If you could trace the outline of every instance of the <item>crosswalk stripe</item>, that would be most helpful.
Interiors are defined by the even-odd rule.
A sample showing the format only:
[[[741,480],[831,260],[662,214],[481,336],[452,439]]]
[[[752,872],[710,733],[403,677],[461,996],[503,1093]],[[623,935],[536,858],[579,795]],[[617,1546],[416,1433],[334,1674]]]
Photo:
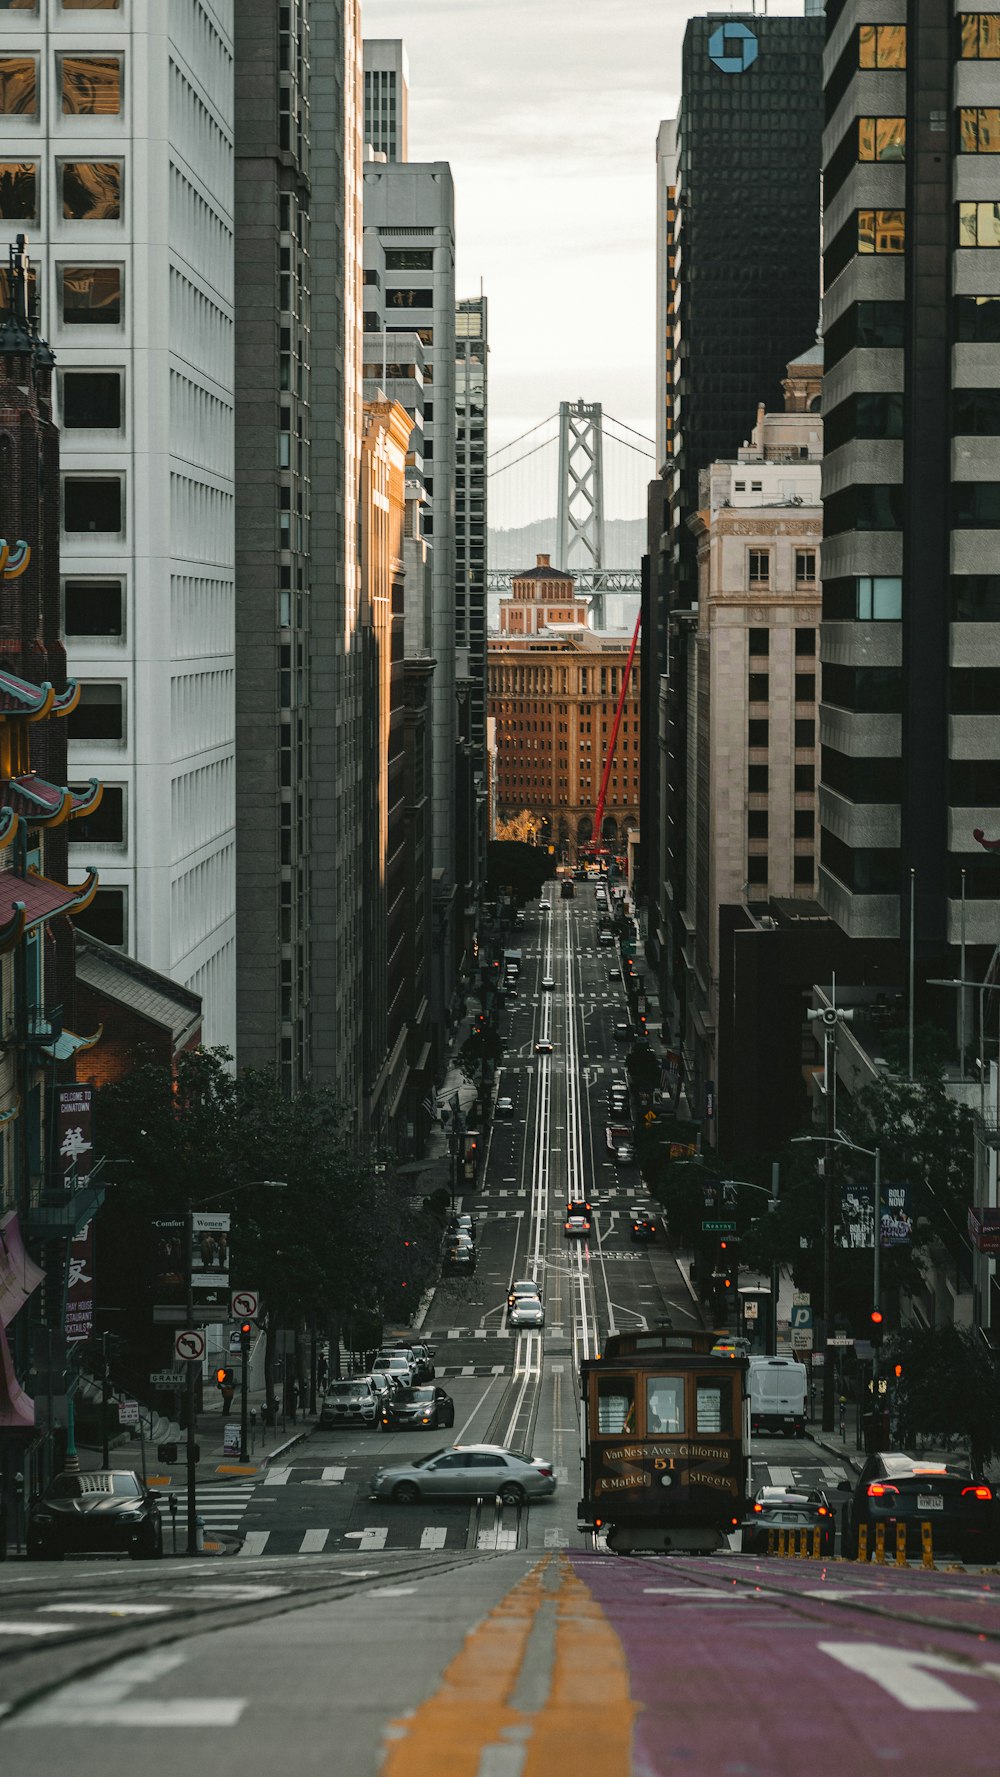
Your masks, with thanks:
[[[266,1531],[249,1531],[244,1539],[240,1554],[244,1556],[253,1556],[261,1554],[265,1549],[271,1533]]]
[[[346,1468],[343,1466],[329,1466],[323,1468],[321,1478],[325,1481],[343,1481],[346,1473]]]
[[[420,1548],[425,1549],[439,1549],[445,1546],[447,1533],[446,1527],[431,1527],[424,1528],[421,1535]]]
[[[115,1616],[148,1616],[167,1613],[171,1606],[152,1604],[108,1602],[85,1602],[67,1601],[62,1603],[43,1604],[39,1606],[39,1612],[65,1614],[103,1614]]]
[[[384,1547],[388,1537],[388,1526],[375,1526],[367,1527],[362,1531],[359,1543],[359,1551],[370,1550],[379,1550]]]
[[[279,1467],[274,1469],[268,1469],[262,1477],[263,1484],[276,1486],[286,1484],[291,1476],[292,1471],[290,1467]]]
[[[474,1365],[467,1365],[462,1367],[460,1374],[466,1376],[470,1376],[474,1375]]]
[[[328,1539],[330,1533],[328,1529],[314,1529],[308,1530],[304,1533],[299,1552],[303,1554],[322,1552]]]
[[[41,1637],[48,1635],[61,1633],[65,1626],[57,1623],[42,1623],[26,1620],[0,1620],[0,1635],[20,1635],[28,1637]]]

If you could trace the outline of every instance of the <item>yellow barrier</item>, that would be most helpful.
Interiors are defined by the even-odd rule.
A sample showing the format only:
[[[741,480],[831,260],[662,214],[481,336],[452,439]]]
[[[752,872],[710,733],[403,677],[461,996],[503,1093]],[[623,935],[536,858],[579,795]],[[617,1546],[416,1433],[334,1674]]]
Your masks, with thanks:
[[[905,1522],[897,1522],[895,1539],[896,1543],[895,1558],[896,1567],[905,1567],[907,1563],[907,1526]]]
[[[799,1531],[799,1557],[806,1560],[809,1556],[809,1531],[804,1528]]]
[[[767,1547],[769,1556],[775,1554],[777,1546],[777,1533],[775,1529],[769,1527],[768,1534],[768,1543]]]
[[[885,1524],[880,1522],[875,1525],[875,1547],[874,1560],[876,1564],[885,1565]]]
[[[856,1559],[860,1562],[868,1563],[868,1524],[861,1524],[857,1531],[857,1552]]]
[[[933,1554],[933,1528],[931,1523],[925,1520],[921,1524],[922,1559],[923,1568],[933,1569],[935,1565]]]
[[[822,1540],[820,1528],[817,1526],[814,1530],[812,1536],[812,1557],[817,1560],[821,1558],[821,1542]]]
[[[779,1529],[778,1534],[778,1555],[783,1558],[788,1553],[787,1546],[787,1532],[783,1529]]]

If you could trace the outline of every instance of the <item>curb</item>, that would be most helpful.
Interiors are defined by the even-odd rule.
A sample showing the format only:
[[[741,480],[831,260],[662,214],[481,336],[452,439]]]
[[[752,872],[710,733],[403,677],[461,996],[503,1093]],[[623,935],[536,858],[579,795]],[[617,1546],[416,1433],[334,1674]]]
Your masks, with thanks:
[[[701,1302],[692,1284],[688,1275],[685,1271],[676,1255],[672,1255],[676,1268],[682,1279],[695,1306],[701,1311]]]
[[[814,1434],[810,1434],[813,1442],[820,1448],[839,1461],[843,1462],[859,1475],[861,1471],[861,1466],[845,1450],[841,1450]]]
[[[277,1456],[281,1455],[310,1436],[315,1428],[310,1426],[288,1438],[285,1442],[275,1447],[263,1457],[259,1465],[261,1469],[266,1468]]]
[[[429,1286],[424,1296],[412,1324],[414,1331],[420,1331],[435,1295],[437,1284]]]

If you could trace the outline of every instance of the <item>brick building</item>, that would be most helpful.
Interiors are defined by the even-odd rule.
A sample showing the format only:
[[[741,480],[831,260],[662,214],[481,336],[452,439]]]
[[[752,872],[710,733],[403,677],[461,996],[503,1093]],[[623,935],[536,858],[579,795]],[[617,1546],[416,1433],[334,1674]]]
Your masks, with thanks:
[[[574,861],[578,848],[593,836],[593,819],[610,735],[632,638],[595,632],[589,627],[586,601],[575,596],[573,576],[550,567],[548,556],[540,556],[535,568],[512,578],[512,598],[501,603],[500,632],[489,640],[489,716],[495,721],[496,747],[495,817],[499,823],[526,809],[543,821],[543,838],[557,846],[559,861]],[[634,664],[608,788],[602,837],[613,845],[624,846],[626,835],[639,825],[639,667]]]

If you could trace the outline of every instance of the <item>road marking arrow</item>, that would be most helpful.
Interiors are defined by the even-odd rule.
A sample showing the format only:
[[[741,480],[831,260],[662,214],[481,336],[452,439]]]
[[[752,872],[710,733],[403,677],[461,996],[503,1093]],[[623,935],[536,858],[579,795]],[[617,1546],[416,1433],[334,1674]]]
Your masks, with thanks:
[[[879,1685],[895,1700],[911,1710],[925,1711],[975,1712],[979,1705],[951,1685],[931,1674],[945,1672],[969,1679],[979,1677],[1000,1681],[1000,1664],[967,1662],[953,1657],[924,1652],[918,1649],[887,1647],[870,1643],[819,1643],[820,1650]]]

